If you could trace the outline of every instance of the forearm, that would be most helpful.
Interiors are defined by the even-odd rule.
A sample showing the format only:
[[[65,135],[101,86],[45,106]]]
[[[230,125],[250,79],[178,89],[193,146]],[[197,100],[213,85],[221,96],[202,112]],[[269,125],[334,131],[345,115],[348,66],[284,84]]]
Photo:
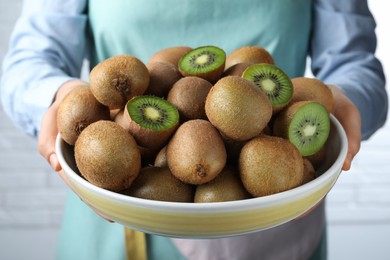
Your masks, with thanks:
[[[376,24],[367,6],[367,2],[357,0],[345,2],[317,0],[315,2],[313,16],[313,37],[311,50],[312,62],[312,70],[314,75],[325,82],[339,87],[350,99],[358,107],[362,120],[362,140],[367,139],[378,129],[383,125],[387,118],[388,97],[385,88],[385,80],[381,63],[375,56],[376,42],[375,28]]]

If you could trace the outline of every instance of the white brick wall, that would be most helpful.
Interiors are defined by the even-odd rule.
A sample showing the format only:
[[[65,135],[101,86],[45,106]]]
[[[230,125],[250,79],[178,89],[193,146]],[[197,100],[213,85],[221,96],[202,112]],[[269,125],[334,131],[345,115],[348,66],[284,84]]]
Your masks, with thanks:
[[[60,225],[66,190],[65,186],[57,176],[37,153],[35,140],[28,137],[14,127],[0,107],[0,259],[25,259],[29,258],[46,260],[53,259],[55,243]],[[329,260],[348,259],[362,260],[369,259],[384,260],[390,258],[387,248],[390,237],[390,121],[368,141],[364,143],[350,171],[342,173],[335,186],[328,196],[327,202],[329,229]],[[388,8],[388,0],[370,0],[369,3],[378,23],[378,54],[385,66],[386,74],[390,79],[390,52],[388,48],[390,41],[387,25],[389,20],[387,12]],[[0,0],[0,60],[4,54],[13,23],[19,12],[21,0],[14,1]]]

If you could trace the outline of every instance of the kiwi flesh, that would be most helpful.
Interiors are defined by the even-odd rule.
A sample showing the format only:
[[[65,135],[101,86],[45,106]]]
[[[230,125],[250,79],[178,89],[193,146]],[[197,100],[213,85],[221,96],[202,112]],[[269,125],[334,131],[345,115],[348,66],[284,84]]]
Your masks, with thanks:
[[[238,173],[238,170],[230,166],[226,166],[218,176],[209,182],[196,186],[196,189],[194,198],[194,202],[199,203],[221,202],[226,201],[242,200],[247,199],[252,197],[246,190],[242,183]]]
[[[162,167],[148,166],[141,169],[138,177],[134,181],[130,188],[121,192],[123,194],[134,197],[145,199],[162,201],[175,202],[193,202],[194,196],[194,186],[189,184],[184,183],[172,175],[172,174],[168,167]]]
[[[158,152],[168,141],[179,124],[179,113],[176,107],[164,99],[159,97],[145,95],[135,97],[128,101],[122,115],[117,118],[116,122],[129,132],[135,139],[138,145],[143,148],[143,155],[146,150],[151,153]]]
[[[167,62],[172,64],[177,68],[178,68],[178,64],[180,59],[181,59],[184,54],[192,50],[192,47],[186,46],[172,46],[174,47],[170,47],[162,49],[154,53],[151,57],[147,63],[148,64],[156,62]]]
[[[196,119],[194,120],[190,120],[180,125],[180,126],[168,143],[166,153],[168,165],[173,175],[175,176],[183,182],[196,185],[208,182],[215,178],[222,170],[225,166],[227,157],[226,150],[221,135],[213,125],[208,120]]]
[[[80,85],[75,88],[66,95],[59,105],[57,113],[57,125],[58,131],[64,141],[73,146],[81,132],[91,123],[101,120],[110,120],[110,111],[107,107],[98,102],[87,85]]]
[[[90,77],[90,86],[93,94],[99,102],[107,106],[111,109],[120,109],[124,107],[128,100],[129,100],[133,97],[141,95],[147,90],[149,84],[150,78],[149,72],[146,66],[142,61],[135,57],[130,55],[118,55],[109,58],[99,63],[91,70]]]
[[[259,197],[273,194],[288,190],[297,187],[302,184],[303,174],[303,159],[298,149],[292,143],[285,139],[273,136],[261,135],[252,139],[245,144],[241,150],[239,161],[239,167],[240,177],[244,186],[250,194],[255,197]]]
[[[182,122],[193,119],[207,119],[205,111],[205,104],[206,98],[212,86],[210,82],[202,78],[192,76],[183,77],[174,84],[167,97],[167,101],[176,106],[179,112],[180,116]]]
[[[91,124],[82,131],[74,146],[75,159],[77,167],[83,177],[91,183],[99,187],[116,192],[129,188],[136,177],[138,176],[141,165],[141,155],[135,140],[130,134],[117,124],[111,121],[101,120]]]
[[[182,76],[178,70],[173,64],[166,62],[153,62],[146,65],[149,71],[150,76],[150,80],[148,88],[144,94],[147,95],[152,95],[160,97],[166,97],[168,93],[172,87],[175,82],[179,80]]]
[[[294,94],[291,102],[306,101],[315,101],[320,103],[328,109],[329,113],[333,113],[334,100],[333,95],[329,87],[324,83],[320,80],[315,78],[301,77],[291,79],[293,86],[294,90]]]
[[[318,152],[325,144],[329,135],[330,129],[330,119],[328,110],[320,103],[312,101],[300,101],[292,104],[278,114],[273,125],[273,131],[274,135],[286,138],[296,146],[303,156],[309,156]]]
[[[255,83],[267,96],[271,102],[273,109],[274,114],[279,111],[283,108],[288,105],[293,96],[293,86],[291,81],[288,75],[280,68],[275,65],[271,64],[261,63],[263,64],[255,64],[250,66],[243,72],[242,77]]]
[[[190,51],[183,55],[178,64],[179,70],[183,76],[195,76],[200,77],[214,84],[221,76],[225,68],[225,64],[226,54],[224,50],[216,46],[201,46]]]
[[[267,125],[272,116],[272,107],[271,103],[265,94],[254,83],[239,76],[227,76],[219,80],[211,89],[206,99],[205,108],[206,114],[210,122],[225,136],[230,139],[240,141],[248,140],[260,134]]]
[[[260,46],[243,46],[233,51],[229,54],[227,55],[225,68],[227,69],[234,65],[238,63],[248,63],[253,64],[262,63],[275,64],[274,60],[271,54],[264,48]]]

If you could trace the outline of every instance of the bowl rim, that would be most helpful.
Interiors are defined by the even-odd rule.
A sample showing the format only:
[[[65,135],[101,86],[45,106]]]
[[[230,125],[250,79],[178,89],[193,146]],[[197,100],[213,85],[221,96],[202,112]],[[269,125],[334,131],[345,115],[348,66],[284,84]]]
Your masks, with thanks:
[[[221,212],[228,211],[230,212],[259,208],[259,205],[266,207],[274,204],[279,201],[286,203],[293,200],[297,197],[301,196],[321,185],[334,175],[334,171],[338,171],[337,176],[341,173],[340,167],[346,158],[348,146],[347,137],[345,132],[342,126],[332,113],[330,116],[331,122],[339,136],[341,149],[334,163],[322,174],[315,179],[307,183],[293,189],[266,196],[234,201],[206,203],[192,203],[157,201],[133,197],[104,189],[92,184],[73,171],[69,165],[67,164],[62,152],[63,144],[65,143],[62,139],[60,134],[57,135],[56,142],[56,151],[59,162],[64,172],[66,178],[72,177],[73,181],[90,191],[111,200],[138,207],[158,210],[179,212],[183,211],[190,212]]]

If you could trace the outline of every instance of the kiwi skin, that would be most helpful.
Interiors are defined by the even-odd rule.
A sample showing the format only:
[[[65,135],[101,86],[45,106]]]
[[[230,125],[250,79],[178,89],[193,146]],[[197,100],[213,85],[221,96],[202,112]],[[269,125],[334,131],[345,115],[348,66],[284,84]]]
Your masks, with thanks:
[[[316,177],[316,172],[314,167],[311,163],[307,158],[303,158],[304,166],[303,177],[302,184],[305,184],[315,179]]]
[[[208,182],[215,178],[222,170],[225,166],[227,157],[226,150],[221,135],[213,125],[208,120],[196,119],[187,121],[180,126],[168,143],[166,153],[168,165],[173,175],[175,176],[183,182],[196,185]]]
[[[235,76],[227,76],[219,80],[211,89],[206,99],[205,108],[208,119],[223,135],[230,139],[240,141],[246,141],[260,134],[267,125],[272,116],[272,105],[265,93],[252,82],[241,77]]]
[[[274,60],[272,56],[267,50],[262,47],[258,46],[244,46],[235,50],[229,54],[227,55],[225,65],[225,70],[238,63],[248,63],[255,64],[262,63],[275,64]]]
[[[205,202],[218,202],[240,200],[251,198],[251,195],[247,192],[242,183],[238,174],[238,170],[231,166],[226,166],[218,176],[214,179],[207,183],[199,185],[196,188],[194,199],[194,202],[198,203]]]
[[[111,109],[120,109],[124,107],[128,100],[135,96],[141,95],[146,91],[149,84],[150,78],[149,72],[145,64],[136,57],[129,55],[118,55],[109,58],[99,63],[91,70],[90,77],[90,85],[92,93],[99,102],[107,106]]]
[[[251,63],[237,63],[231,66],[223,72],[222,77],[231,76],[242,76],[243,72],[250,66],[254,64]]]
[[[79,171],[84,178],[96,186],[109,190],[117,192],[129,188],[136,177],[138,176],[141,165],[141,156],[138,147],[134,138],[115,122],[103,120],[101,120],[91,124],[86,128],[82,132],[76,142],[74,151],[76,164]]]
[[[122,194],[126,195],[145,199],[162,201],[175,202],[193,202],[194,196],[194,186],[184,183],[172,175],[172,174],[168,167],[162,167],[148,166],[141,169],[138,177],[134,181],[130,188],[121,192]]]
[[[193,119],[207,119],[205,111],[205,103],[207,95],[212,87],[212,84],[206,80],[198,77],[193,76],[183,77],[174,84],[167,97],[167,101],[176,106],[180,114],[180,117],[182,122]]]
[[[57,115],[57,125],[58,131],[64,141],[73,146],[81,132],[90,124],[99,120],[110,120],[110,112],[108,108],[98,102],[87,85],[79,85],[67,94],[61,102],[58,108]]]
[[[303,159],[298,149],[292,143],[285,139],[273,136],[261,135],[252,139],[245,144],[241,150],[239,161],[239,167],[240,177],[247,191],[255,197],[259,197],[274,194],[294,188],[302,184],[303,174]]]
[[[291,102],[306,101],[315,101],[320,103],[325,106],[330,113],[332,113],[334,109],[333,110],[334,104],[334,100],[333,95],[330,88],[324,83],[320,80],[315,78],[299,77],[291,79],[294,89],[294,93]]]
[[[168,165],[166,155],[166,146],[164,146],[158,153],[155,157],[154,166],[161,167],[167,167]]]
[[[166,97],[168,93],[172,87],[174,83],[182,77],[180,73],[176,67],[172,63],[164,62],[151,62],[146,65],[149,71],[150,76],[150,80],[148,88],[144,94],[147,95],[152,95],[160,97]]]
[[[174,47],[170,47],[163,49],[162,49],[153,54],[152,56],[147,63],[148,64],[155,62],[167,62],[173,64],[178,70],[178,63],[182,56],[187,52],[192,50],[192,47],[186,46],[172,46]]]

